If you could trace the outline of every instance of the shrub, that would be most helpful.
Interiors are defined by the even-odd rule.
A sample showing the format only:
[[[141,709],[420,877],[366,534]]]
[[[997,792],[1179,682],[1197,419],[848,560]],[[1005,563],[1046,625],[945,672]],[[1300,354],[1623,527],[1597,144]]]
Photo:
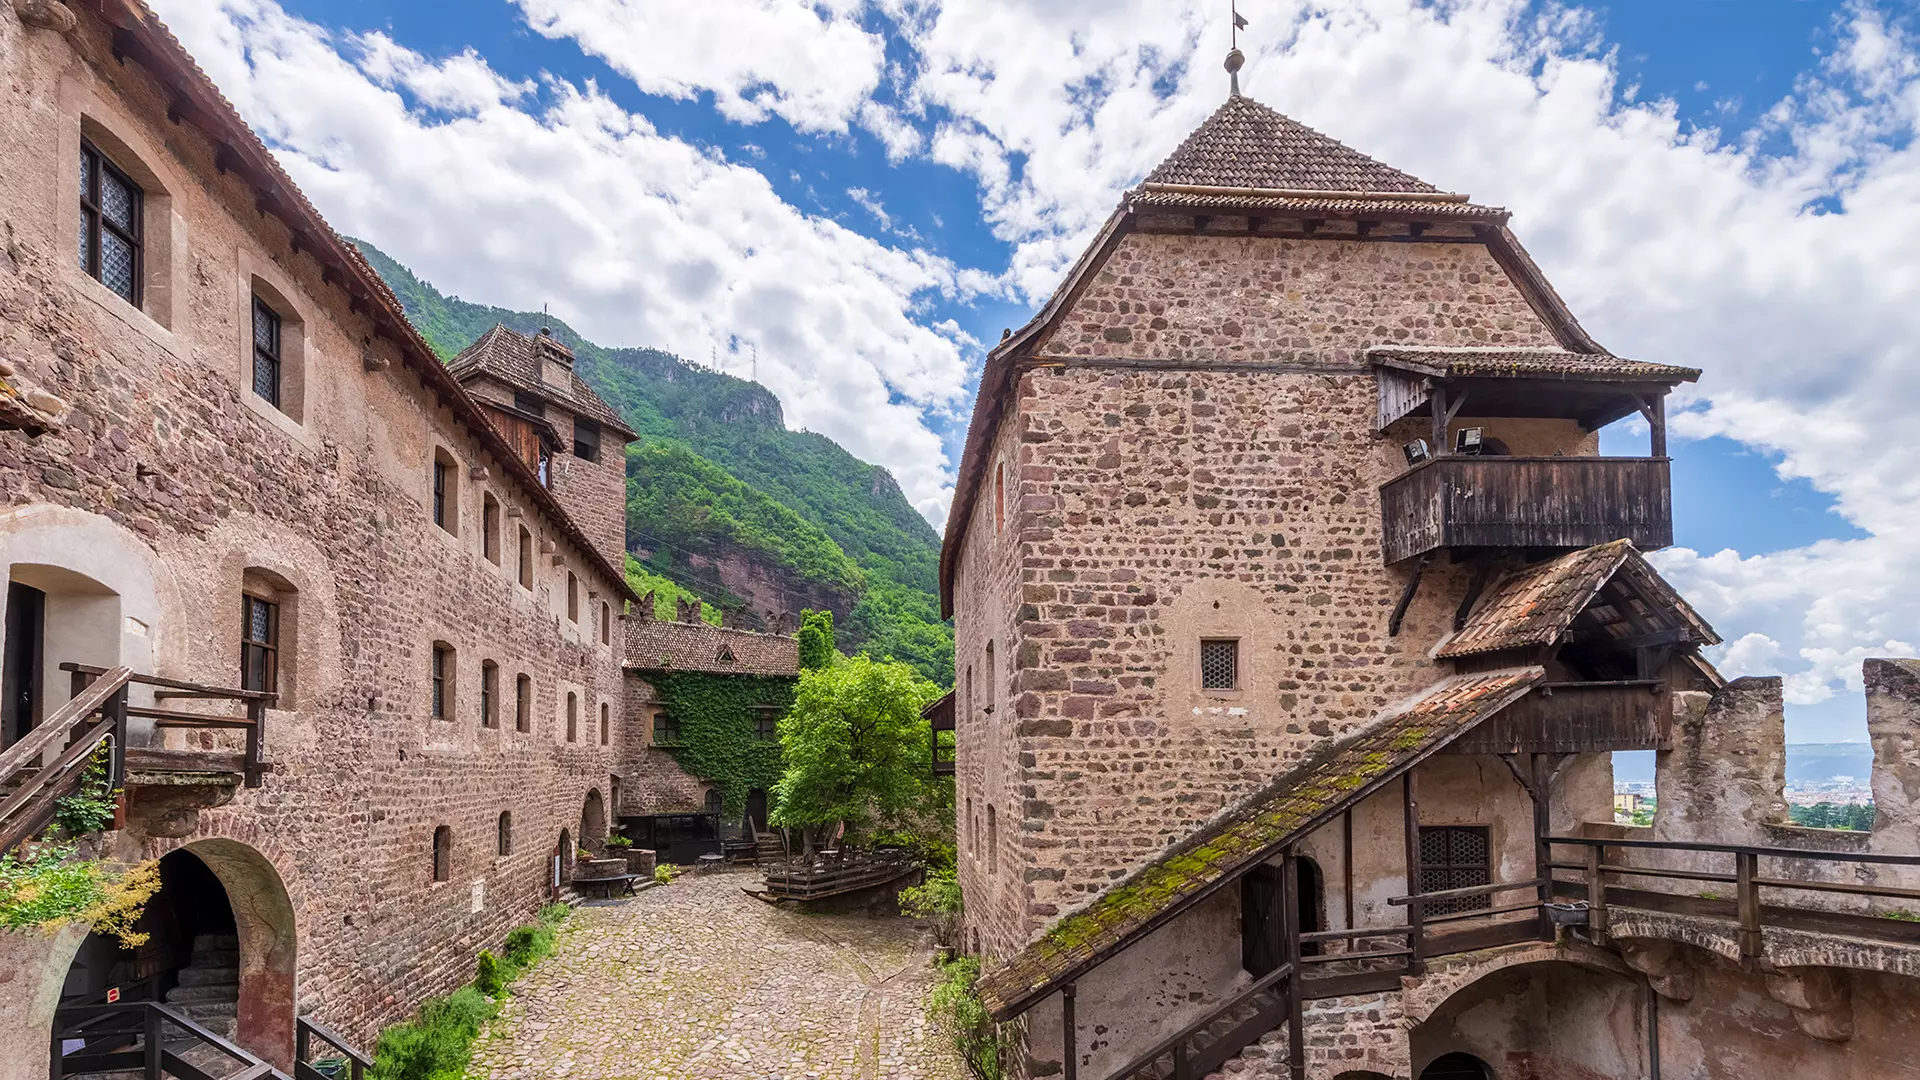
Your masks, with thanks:
[[[680,873],[679,868],[671,865],[662,863],[655,866],[654,877],[656,882],[662,885],[670,884]]]
[[[956,1047],[977,1075],[989,1080],[1002,1080],[1000,1037],[997,1028],[972,990],[972,985],[979,975],[979,962],[974,958],[956,957],[939,965],[943,978],[930,993],[928,1001],[929,1012],[935,1024],[947,1033]]]
[[[907,916],[930,921],[933,925],[935,939],[941,946],[952,947],[957,940],[958,925],[963,908],[962,895],[955,870],[929,870],[923,883],[901,890],[899,897],[901,911]]]
[[[607,847],[618,849],[626,849],[631,847],[633,843],[631,839],[625,836],[624,835],[609,835],[604,842]]]
[[[391,1026],[382,1032],[375,1046],[374,1080],[459,1080],[470,1060],[472,1043],[496,1006],[475,987],[465,987],[444,998],[430,998],[423,1004],[414,1020]]]
[[[128,949],[146,943],[147,935],[133,929],[147,902],[161,886],[156,863],[146,862],[117,874],[100,860],[74,859],[75,845],[42,844],[33,856],[23,861],[11,852],[0,856],[0,928],[12,930],[32,928],[49,931],[73,921],[83,921],[101,933],[116,936]]]
[[[489,950],[482,949],[477,958],[477,971],[473,986],[484,995],[493,998],[499,997],[506,987],[505,971],[501,961]]]

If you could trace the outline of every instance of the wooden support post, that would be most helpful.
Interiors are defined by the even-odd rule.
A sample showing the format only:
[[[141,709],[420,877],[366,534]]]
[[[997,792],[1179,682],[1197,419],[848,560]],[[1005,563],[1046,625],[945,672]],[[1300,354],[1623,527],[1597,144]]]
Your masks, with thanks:
[[[1650,457],[1661,458],[1668,456],[1664,395],[1657,395],[1645,400],[1642,411],[1648,421],[1650,428]]]
[[[1342,815],[1343,827],[1343,894],[1345,922],[1343,929],[1354,929],[1354,871],[1353,862],[1354,854],[1352,816],[1352,811],[1350,806]]]
[[[1418,814],[1413,769],[1409,768],[1403,775],[1403,823],[1408,903],[1408,946],[1409,952],[1407,964],[1409,974],[1418,975],[1425,973],[1423,931],[1424,901],[1421,897],[1420,848],[1418,829]]]
[[[1447,388],[1436,381],[1429,394],[1429,404],[1431,412],[1431,425],[1430,436],[1432,440],[1431,454],[1435,457],[1445,456],[1449,451],[1447,435],[1448,431]]]
[[[1299,862],[1296,848],[1289,846],[1284,855],[1282,869],[1282,890],[1284,961],[1288,966],[1287,984],[1289,1019],[1288,1043],[1290,1076],[1294,1080],[1306,1080],[1306,1070],[1304,1042],[1304,992],[1302,976],[1299,876]]]
[[[1741,927],[1741,952],[1743,959],[1757,959],[1763,954],[1763,941],[1760,900],[1756,884],[1758,855],[1752,852],[1737,852],[1735,856],[1738,897],[1738,908]]]
[[[248,701],[247,706],[250,723],[245,736],[244,785],[248,787],[258,787],[262,784],[263,771],[261,767],[264,745],[265,700],[257,698]]]
[[[1587,847],[1587,887],[1589,908],[1588,917],[1589,935],[1595,945],[1605,945],[1607,936],[1608,914],[1604,876],[1605,846],[1597,844]]]
[[[163,1018],[157,1009],[147,1007],[142,1010],[144,1015],[144,1063],[146,1080],[162,1080],[165,1076],[163,1069]]]
[[[1064,1051],[1063,1066],[1065,1080],[1077,1080],[1076,1015],[1076,983],[1068,982],[1062,988],[1063,1047]]]
[[[1546,839],[1551,835],[1550,822],[1551,807],[1550,800],[1552,777],[1544,755],[1536,753],[1531,756],[1532,783],[1528,787],[1532,799],[1535,837],[1536,877],[1542,880],[1538,893],[1540,903],[1538,922],[1540,941],[1554,941],[1557,934],[1547,907],[1553,900],[1552,888],[1551,847]]]

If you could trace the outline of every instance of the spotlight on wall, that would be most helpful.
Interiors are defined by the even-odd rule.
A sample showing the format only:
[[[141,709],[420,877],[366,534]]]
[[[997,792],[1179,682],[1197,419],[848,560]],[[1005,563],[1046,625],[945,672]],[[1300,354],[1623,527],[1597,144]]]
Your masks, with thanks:
[[[1403,444],[1403,451],[1409,466],[1417,465],[1429,459],[1431,455],[1428,443],[1423,439],[1415,439]]]
[[[1463,455],[1477,455],[1483,452],[1483,429],[1478,427],[1461,428],[1457,433],[1456,440],[1456,453]]]

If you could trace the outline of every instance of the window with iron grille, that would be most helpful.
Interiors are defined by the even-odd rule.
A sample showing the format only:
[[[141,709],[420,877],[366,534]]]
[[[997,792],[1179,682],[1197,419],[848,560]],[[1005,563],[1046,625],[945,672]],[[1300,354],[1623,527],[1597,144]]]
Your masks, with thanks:
[[[779,738],[777,726],[781,711],[779,706],[756,706],[752,709],[757,737],[763,740],[771,740]]]
[[[590,462],[598,462],[600,453],[601,437],[599,425],[583,419],[576,419],[574,426],[574,456]]]
[[[1419,828],[1420,862],[1420,892],[1426,893],[1491,884],[1491,855],[1490,828],[1483,826],[1445,826]],[[1491,906],[1491,897],[1485,894],[1430,902],[1423,907],[1428,916],[1486,909]]]
[[[653,740],[655,744],[670,744],[679,742],[681,737],[680,730],[677,720],[667,712],[663,710],[655,713],[653,720]]]
[[[277,313],[256,294],[252,301],[253,345],[252,389],[256,395],[278,409],[281,405],[282,368],[281,355],[282,319]]]
[[[431,652],[431,715],[435,718],[445,718],[448,714],[448,681],[450,673],[450,649],[441,645],[435,645]]]
[[[432,480],[432,513],[434,523],[444,529],[448,527],[448,495],[450,466],[437,458],[433,463]]]
[[[104,157],[90,142],[82,140],[81,200],[82,208],[78,255],[84,271],[137,307],[141,303],[143,267],[143,192],[129,177]]]
[[[243,595],[242,689],[277,693],[277,663],[279,620],[278,604],[250,595]]]
[[[1238,689],[1237,639],[1208,639],[1200,642],[1201,687],[1208,690],[1231,690]]]

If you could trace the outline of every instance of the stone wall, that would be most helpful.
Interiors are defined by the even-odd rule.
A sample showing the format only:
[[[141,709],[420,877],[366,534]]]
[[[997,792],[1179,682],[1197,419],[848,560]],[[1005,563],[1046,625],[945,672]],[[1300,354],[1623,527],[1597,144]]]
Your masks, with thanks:
[[[113,596],[119,631],[90,646],[163,675],[229,685],[238,680],[240,586],[262,571],[287,587],[284,668],[293,707],[269,711],[266,740],[274,772],[227,807],[204,811],[190,837],[120,835],[120,853],[146,856],[215,836],[259,852],[293,897],[300,1005],[362,1045],[421,1001],[471,978],[473,955],[531,916],[545,895],[546,861],[563,829],[576,832],[588,792],[608,793],[617,751],[598,742],[598,704],[608,702],[616,738],[623,715],[619,644],[601,645],[594,620],[564,618],[566,573],[607,599],[618,589],[467,429],[468,417],[435,398],[307,258],[294,254],[283,225],[259,215],[238,176],[214,169],[214,148],[191,129],[167,123],[165,91],[140,66],[111,58],[106,29],[88,15],[71,36],[24,27],[0,6],[0,221],[0,358],[72,404],[68,425],[39,439],[0,433],[0,561],[21,575],[50,566]],[[147,189],[148,291],[138,310],[81,272],[73,256],[82,132]],[[248,302],[257,290],[280,302],[301,363],[297,397],[283,411],[252,395],[245,378]],[[533,590],[479,555],[482,490],[552,545],[536,562]],[[451,530],[429,518],[431,461],[438,450],[458,462]],[[429,716],[429,654],[436,640],[455,650],[447,716]],[[498,724],[483,727],[480,703],[482,661],[499,665]],[[433,881],[432,833],[444,824],[454,835],[449,881]],[[533,687],[529,731],[515,730],[512,687],[522,673]],[[566,692],[573,691],[580,719],[573,742],[565,736]],[[512,813],[511,851],[497,852],[500,813]],[[17,1005],[0,986],[0,1013]]]

